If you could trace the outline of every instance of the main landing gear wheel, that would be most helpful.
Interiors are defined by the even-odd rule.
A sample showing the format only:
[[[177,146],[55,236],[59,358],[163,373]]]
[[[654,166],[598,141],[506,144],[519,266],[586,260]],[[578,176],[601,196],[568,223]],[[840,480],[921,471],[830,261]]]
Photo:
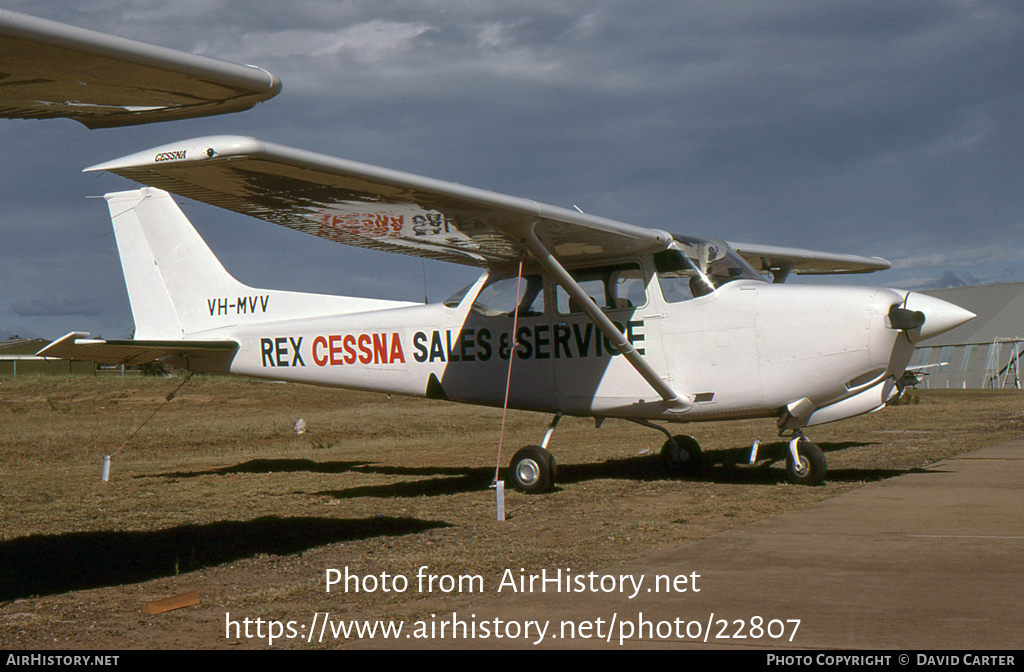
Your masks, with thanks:
[[[557,470],[556,462],[550,452],[539,446],[528,446],[517,451],[510,462],[509,469],[509,474],[514,487],[518,491],[529,494],[534,494],[544,492],[552,488],[554,484]]]
[[[821,448],[805,439],[799,438],[797,445],[797,451],[799,462],[795,462],[791,451],[787,454],[786,465],[787,478],[790,483],[801,485],[819,485],[824,481],[826,470],[826,460]]]
[[[679,474],[687,476],[696,476],[703,470],[704,462],[702,453],[698,442],[693,437],[682,435],[677,435],[664,443],[660,454],[662,462],[666,470],[673,474]]]

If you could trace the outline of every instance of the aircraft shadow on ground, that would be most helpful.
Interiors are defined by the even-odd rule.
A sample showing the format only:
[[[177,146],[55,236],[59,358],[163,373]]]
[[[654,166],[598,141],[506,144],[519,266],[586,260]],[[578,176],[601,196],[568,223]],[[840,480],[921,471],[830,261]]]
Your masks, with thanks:
[[[708,465],[699,475],[683,477],[667,474],[658,455],[647,455],[583,464],[559,464],[555,485],[605,479],[623,479],[641,481],[687,480],[708,482],[746,484],[752,483],[775,484],[787,482],[784,468],[772,469],[760,460],[785,461],[788,443],[780,442],[763,446],[759,454],[759,466],[743,466],[749,458],[749,447],[706,453]],[[353,471],[403,476],[446,476],[442,478],[430,478],[318,492],[314,494],[336,498],[381,497],[393,498],[448,495],[482,490],[492,484],[494,468],[452,468],[424,467],[412,468],[366,465],[355,467]],[[870,469],[842,469],[828,472],[826,480],[842,482],[868,482],[886,479],[916,470]],[[870,445],[869,443],[843,442],[821,444],[821,448],[826,453]],[[507,469],[502,468],[502,477],[508,480]]]
[[[772,464],[785,461],[789,443],[778,442],[762,445],[758,451],[758,465],[748,466],[750,447],[711,451],[704,454],[705,467],[697,475],[677,476],[666,472],[658,454],[609,460],[599,463],[558,465],[557,483],[571,483],[602,479],[630,479],[640,481],[676,480],[732,484],[777,484],[787,482],[785,470],[781,468],[771,468]],[[882,480],[918,470],[872,469],[847,468],[827,471],[826,481],[841,482],[868,482]],[[826,454],[855,447],[864,447],[872,444],[856,442],[818,444]]]
[[[191,472],[173,472],[140,477],[188,478],[197,476],[242,473],[264,474],[293,472],[326,473],[360,473],[424,478],[317,492],[311,494],[341,499],[366,497],[397,498],[449,495],[482,490],[493,484],[494,468],[448,467],[416,467],[386,466],[364,461],[341,461],[321,462],[305,459],[259,459],[217,469]],[[640,481],[681,480],[743,484],[755,483],[774,484],[787,482],[784,468],[771,469],[771,464],[785,461],[788,450],[788,442],[764,443],[759,450],[759,465],[746,466],[751,448],[747,446],[704,453],[706,466],[701,473],[691,476],[675,476],[665,471],[657,454],[615,459],[585,464],[562,464],[558,466],[557,483],[572,483],[604,479],[624,479]],[[868,482],[886,479],[918,470],[872,469],[846,468],[828,471],[826,481],[841,482]],[[825,454],[873,444],[861,442],[818,443]],[[507,469],[502,468],[502,477],[507,480]]]
[[[723,483],[748,483],[757,482],[770,484],[788,482],[784,468],[771,469],[771,465],[778,463],[784,465],[789,449],[787,440],[760,445],[758,457],[759,466],[747,466],[751,447],[745,447],[714,452],[709,455],[713,463],[717,463],[717,468],[709,470],[710,480]],[[825,482],[872,482],[918,471],[914,469],[845,468],[840,469],[827,468]],[[830,453],[839,452],[847,449],[871,446],[873,442],[834,442],[817,444],[827,458]]]
[[[383,485],[365,486],[314,493],[339,499],[362,497],[408,497],[431,496],[475,491],[487,488],[493,482],[494,468],[424,467],[385,466],[365,461],[345,461],[317,462],[306,459],[258,459],[231,466],[210,470],[139,475],[135,478],[162,478],[179,479],[203,476],[235,474],[241,473],[262,474],[301,472],[337,474],[354,472],[398,476],[415,476],[440,477],[397,482]]]
[[[379,517],[359,519],[331,519],[307,517],[264,517],[249,521],[222,521],[204,525],[189,525],[154,531],[107,531],[28,536],[0,542],[0,601],[140,582],[227,563],[261,554],[286,555],[329,544],[374,537],[413,534],[450,525],[443,522],[409,518]]]
[[[364,461],[342,461],[318,462],[307,459],[257,459],[235,465],[210,470],[173,472],[135,476],[138,478],[150,478],[155,477],[183,479],[202,476],[221,475],[240,473],[252,473],[256,474],[265,473],[301,472],[318,473],[345,473],[373,463]]]
[[[316,493],[322,496],[328,496],[340,499],[364,497],[378,497],[395,498],[448,495],[484,490],[490,486],[494,479],[495,471],[494,467],[476,468],[432,468],[373,467],[369,466],[356,470],[362,472],[406,476],[432,476],[441,475],[445,477],[398,481],[382,485],[362,486]]]

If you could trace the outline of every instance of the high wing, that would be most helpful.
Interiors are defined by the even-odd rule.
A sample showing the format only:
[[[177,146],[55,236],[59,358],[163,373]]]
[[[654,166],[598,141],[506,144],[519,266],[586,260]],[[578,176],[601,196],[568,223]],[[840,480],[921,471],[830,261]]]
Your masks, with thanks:
[[[475,188],[381,168],[237,136],[214,136],[170,144],[85,169],[89,171],[109,171],[148,185],[345,244],[483,267],[518,261],[522,253],[521,244],[531,230],[562,261],[609,258],[667,248],[672,239],[669,234]]]
[[[281,80],[259,67],[234,64],[0,9],[0,117],[27,119],[70,118],[92,128],[123,126],[221,114],[245,110],[281,91]]]
[[[92,339],[89,334],[81,332],[71,332],[37,352],[36,357],[90,361],[105,364],[120,364],[132,366],[170,357],[184,360],[231,354],[238,348],[237,342],[230,340],[207,340],[203,341],[181,340],[169,341]]]
[[[802,275],[844,274],[863,273],[885,270],[891,266],[890,262],[882,258],[823,252],[794,248],[728,242],[730,246],[757,270],[772,273],[776,282],[781,282],[791,273]]]

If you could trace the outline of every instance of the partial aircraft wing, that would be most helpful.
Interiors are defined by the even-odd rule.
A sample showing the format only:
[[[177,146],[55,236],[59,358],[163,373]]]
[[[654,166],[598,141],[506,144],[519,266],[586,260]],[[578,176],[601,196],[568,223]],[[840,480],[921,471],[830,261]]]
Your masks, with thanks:
[[[948,367],[948,361],[934,364],[913,366],[908,366],[905,370],[899,381],[900,387],[916,387],[922,380],[925,376],[930,375],[927,369],[935,368]]]
[[[523,253],[522,242],[532,224],[539,240],[563,262],[621,256],[667,248],[672,239],[668,233],[617,222],[519,198],[235,136],[214,136],[170,144],[85,169],[89,171],[107,170],[138,182],[338,242],[481,267],[517,261]]]
[[[138,365],[168,357],[184,359],[214,356],[225,354],[232,355],[239,345],[233,340],[180,341],[151,341],[91,339],[89,333],[71,332],[37,352],[36,357],[65,359],[131,366]]]
[[[0,117],[26,119],[71,118],[93,129],[215,115],[245,110],[281,91],[281,81],[260,67],[239,65],[122,38],[0,9]]]
[[[891,265],[889,261],[878,257],[865,257],[853,255],[821,252],[803,249],[728,242],[730,246],[758,271],[771,272],[777,282],[782,282],[789,273],[805,275],[865,273],[888,269]]]

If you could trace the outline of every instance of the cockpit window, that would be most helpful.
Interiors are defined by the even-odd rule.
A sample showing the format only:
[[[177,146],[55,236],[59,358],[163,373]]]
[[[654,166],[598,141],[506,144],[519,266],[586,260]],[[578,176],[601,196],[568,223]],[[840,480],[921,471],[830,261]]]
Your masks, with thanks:
[[[625,263],[606,266],[569,270],[572,276],[583,290],[601,310],[614,310],[631,309],[643,306],[647,303],[645,277],[638,263]],[[584,312],[583,307],[570,297],[560,285],[556,289],[556,304],[558,312],[564,315]]]
[[[544,314],[544,304],[543,281],[541,275],[524,275],[521,280],[517,277],[490,278],[481,290],[473,304],[471,312],[480,315],[494,317],[511,317],[518,308],[518,317],[537,316]],[[520,294],[515,293],[518,284]]]
[[[713,291],[706,278],[697,269],[696,263],[679,250],[671,249],[654,254],[653,259],[664,299],[668,302],[673,303],[686,301],[698,296],[702,296]]]
[[[667,302],[680,302],[709,294],[726,283],[740,279],[765,281],[763,277],[759,274],[726,244],[721,241],[674,236],[675,240],[671,248],[654,255],[655,266],[664,297]]]

